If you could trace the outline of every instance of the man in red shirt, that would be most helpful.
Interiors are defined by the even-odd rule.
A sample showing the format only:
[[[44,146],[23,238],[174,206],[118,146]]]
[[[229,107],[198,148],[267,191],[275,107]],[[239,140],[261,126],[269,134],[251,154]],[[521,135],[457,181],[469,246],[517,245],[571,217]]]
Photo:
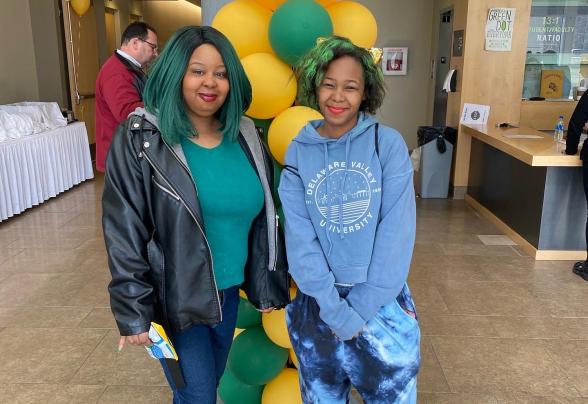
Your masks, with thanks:
[[[142,92],[146,81],[145,68],[158,54],[157,35],[155,29],[143,22],[133,22],[125,30],[122,35],[120,48],[103,64],[96,81],[96,103],[95,118],[96,126],[96,169],[104,173],[106,156],[116,127],[132,112],[138,107],[143,107]]]

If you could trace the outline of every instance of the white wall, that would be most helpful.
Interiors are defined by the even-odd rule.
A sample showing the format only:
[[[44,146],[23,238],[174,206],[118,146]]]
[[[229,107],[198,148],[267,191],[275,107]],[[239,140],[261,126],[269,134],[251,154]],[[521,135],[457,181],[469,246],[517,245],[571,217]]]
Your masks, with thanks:
[[[384,76],[388,92],[383,105],[377,116],[381,122],[398,130],[402,133],[409,148],[414,149],[417,144],[417,125],[430,125],[432,121],[432,104],[430,100],[430,88],[432,81],[430,74],[433,13],[433,3],[429,0],[358,0],[364,5],[369,8],[376,18],[378,26],[378,37],[376,47],[408,47],[408,70],[406,76]]]
[[[10,103],[28,100],[36,101],[39,97],[38,81],[30,14],[29,2],[21,0],[2,0],[2,10],[0,14],[0,49],[2,53],[0,60],[0,104]]]
[[[175,31],[184,26],[191,25],[201,25],[201,8],[185,0],[174,1],[156,0],[143,2],[143,20],[153,26],[158,31],[158,41],[161,49],[164,44]]]

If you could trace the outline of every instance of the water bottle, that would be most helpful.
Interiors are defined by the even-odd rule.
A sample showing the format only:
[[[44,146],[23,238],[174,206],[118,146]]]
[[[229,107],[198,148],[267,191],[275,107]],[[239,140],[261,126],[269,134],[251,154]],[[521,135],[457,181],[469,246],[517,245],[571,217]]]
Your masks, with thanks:
[[[564,117],[560,115],[554,129],[554,140],[555,142],[559,142],[563,141],[564,125],[563,121]]]

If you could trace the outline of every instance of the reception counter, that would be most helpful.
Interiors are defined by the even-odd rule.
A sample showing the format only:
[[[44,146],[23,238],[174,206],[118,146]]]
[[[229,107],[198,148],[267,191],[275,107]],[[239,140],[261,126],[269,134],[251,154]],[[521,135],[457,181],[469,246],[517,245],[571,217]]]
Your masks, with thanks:
[[[489,219],[508,235],[527,253],[538,260],[586,260],[585,226],[586,214],[586,203],[582,183],[581,162],[578,155],[570,156],[564,154],[565,145],[554,142],[551,136],[530,128],[499,128],[475,125],[462,125],[462,134],[471,136],[470,166],[466,202]]]

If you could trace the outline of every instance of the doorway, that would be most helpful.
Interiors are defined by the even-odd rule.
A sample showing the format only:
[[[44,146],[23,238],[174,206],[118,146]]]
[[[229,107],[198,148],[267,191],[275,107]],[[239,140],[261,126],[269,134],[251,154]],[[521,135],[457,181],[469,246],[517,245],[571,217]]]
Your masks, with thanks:
[[[445,126],[446,122],[447,104],[447,93],[442,90],[445,78],[450,69],[450,65],[452,44],[453,9],[441,11],[440,18],[438,41],[438,48],[436,60],[436,71],[433,120],[433,125],[438,126]]]
[[[116,14],[117,10],[110,8],[105,8],[105,28],[107,49],[109,55],[113,53],[118,47],[117,45],[116,22]]]

